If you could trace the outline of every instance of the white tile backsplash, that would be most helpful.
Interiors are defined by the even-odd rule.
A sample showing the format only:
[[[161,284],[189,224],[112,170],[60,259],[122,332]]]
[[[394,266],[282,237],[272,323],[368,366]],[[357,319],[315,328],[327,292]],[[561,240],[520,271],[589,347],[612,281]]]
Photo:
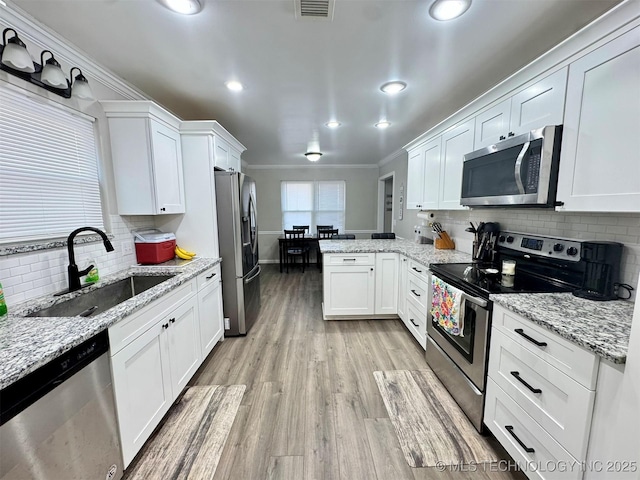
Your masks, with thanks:
[[[0,257],[0,276],[9,310],[11,305],[17,303],[46,294],[54,293],[67,287],[67,272],[68,258],[67,247],[43,251],[39,251]],[[89,265],[89,260],[95,260],[101,276],[113,273],[136,264],[136,259],[131,230],[149,226],[154,224],[154,218],[150,216],[127,216],[111,215],[111,234],[115,236],[111,241],[116,251],[107,253],[102,242],[74,246],[76,263],[81,270]],[[124,244],[130,244],[129,253],[125,253]]]

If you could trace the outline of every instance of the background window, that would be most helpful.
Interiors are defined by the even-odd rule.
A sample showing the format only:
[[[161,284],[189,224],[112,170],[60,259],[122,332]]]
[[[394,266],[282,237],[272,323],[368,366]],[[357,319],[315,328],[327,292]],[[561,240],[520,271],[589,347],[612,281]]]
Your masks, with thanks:
[[[19,93],[0,84],[0,242],[5,243],[23,240],[64,237],[77,227],[90,226],[104,229],[101,204],[95,134],[93,120],[85,115],[72,113],[69,109]]]
[[[345,206],[346,186],[345,181],[283,181],[281,185],[282,209],[282,221],[283,229],[291,229],[293,225],[310,225],[310,233],[315,233],[317,225],[332,225],[343,233],[345,229]]]

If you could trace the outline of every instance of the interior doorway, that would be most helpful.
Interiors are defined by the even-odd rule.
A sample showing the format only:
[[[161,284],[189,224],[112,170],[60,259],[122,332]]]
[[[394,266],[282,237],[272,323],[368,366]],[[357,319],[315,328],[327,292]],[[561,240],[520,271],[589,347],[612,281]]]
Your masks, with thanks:
[[[393,232],[395,227],[394,222],[394,214],[395,210],[394,199],[394,171],[379,178],[378,187],[378,215],[377,230],[380,232]]]

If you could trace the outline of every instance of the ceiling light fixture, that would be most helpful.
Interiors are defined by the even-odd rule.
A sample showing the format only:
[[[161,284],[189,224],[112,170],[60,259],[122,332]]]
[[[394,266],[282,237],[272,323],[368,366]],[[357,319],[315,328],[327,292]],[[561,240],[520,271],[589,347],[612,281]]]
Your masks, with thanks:
[[[381,121],[375,124],[375,126],[379,129],[384,129],[388,128],[391,124],[390,122],[386,121]]]
[[[243,90],[244,86],[240,82],[236,81],[227,81],[225,84],[228,89],[232,91],[238,92]]]
[[[325,124],[328,128],[334,129],[339,127],[341,124],[340,122],[333,120],[334,121],[330,121]]]
[[[192,15],[198,13],[202,10],[203,6],[200,0],[157,0],[166,7],[175,12],[186,15]]]
[[[318,161],[323,154],[319,152],[308,152],[304,154],[309,161],[314,162]]]
[[[471,4],[471,0],[437,0],[430,6],[429,14],[435,19],[441,21],[446,21],[451,20],[460,16],[468,10]]]
[[[398,81],[391,81],[384,84],[380,87],[380,90],[387,94],[392,95],[396,94],[404,90],[407,86],[406,82]]]
[[[39,87],[47,90],[65,98],[75,98],[87,100],[94,100],[93,94],[87,80],[78,67],[72,67],[69,80],[64,76],[60,64],[55,58],[53,52],[46,50],[42,51],[40,55],[41,64],[34,61],[28,51],[24,43],[19,39],[16,30],[7,27],[2,34],[3,42],[0,46],[0,70],[7,72]],[[7,34],[11,31],[15,35],[7,40]],[[78,70],[79,74],[73,79],[73,70]],[[45,53],[51,56],[45,60]]]

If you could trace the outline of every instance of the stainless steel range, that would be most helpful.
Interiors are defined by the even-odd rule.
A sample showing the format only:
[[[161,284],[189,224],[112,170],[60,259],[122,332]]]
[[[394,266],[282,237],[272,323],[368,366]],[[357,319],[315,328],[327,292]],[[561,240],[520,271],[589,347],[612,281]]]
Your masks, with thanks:
[[[501,232],[496,243],[497,263],[432,264],[430,268],[432,275],[445,283],[462,291],[460,310],[464,319],[463,326],[457,334],[451,334],[436,321],[430,311],[427,318],[427,339],[426,356],[427,362],[472,422],[478,431],[483,431],[484,396],[491,326],[492,304],[489,298],[490,294],[510,293],[572,292],[576,295],[595,300],[607,300],[615,298],[615,284],[618,280],[622,244],[610,242],[590,242],[507,232]],[[501,265],[504,260],[516,261],[515,275],[501,275]]]

